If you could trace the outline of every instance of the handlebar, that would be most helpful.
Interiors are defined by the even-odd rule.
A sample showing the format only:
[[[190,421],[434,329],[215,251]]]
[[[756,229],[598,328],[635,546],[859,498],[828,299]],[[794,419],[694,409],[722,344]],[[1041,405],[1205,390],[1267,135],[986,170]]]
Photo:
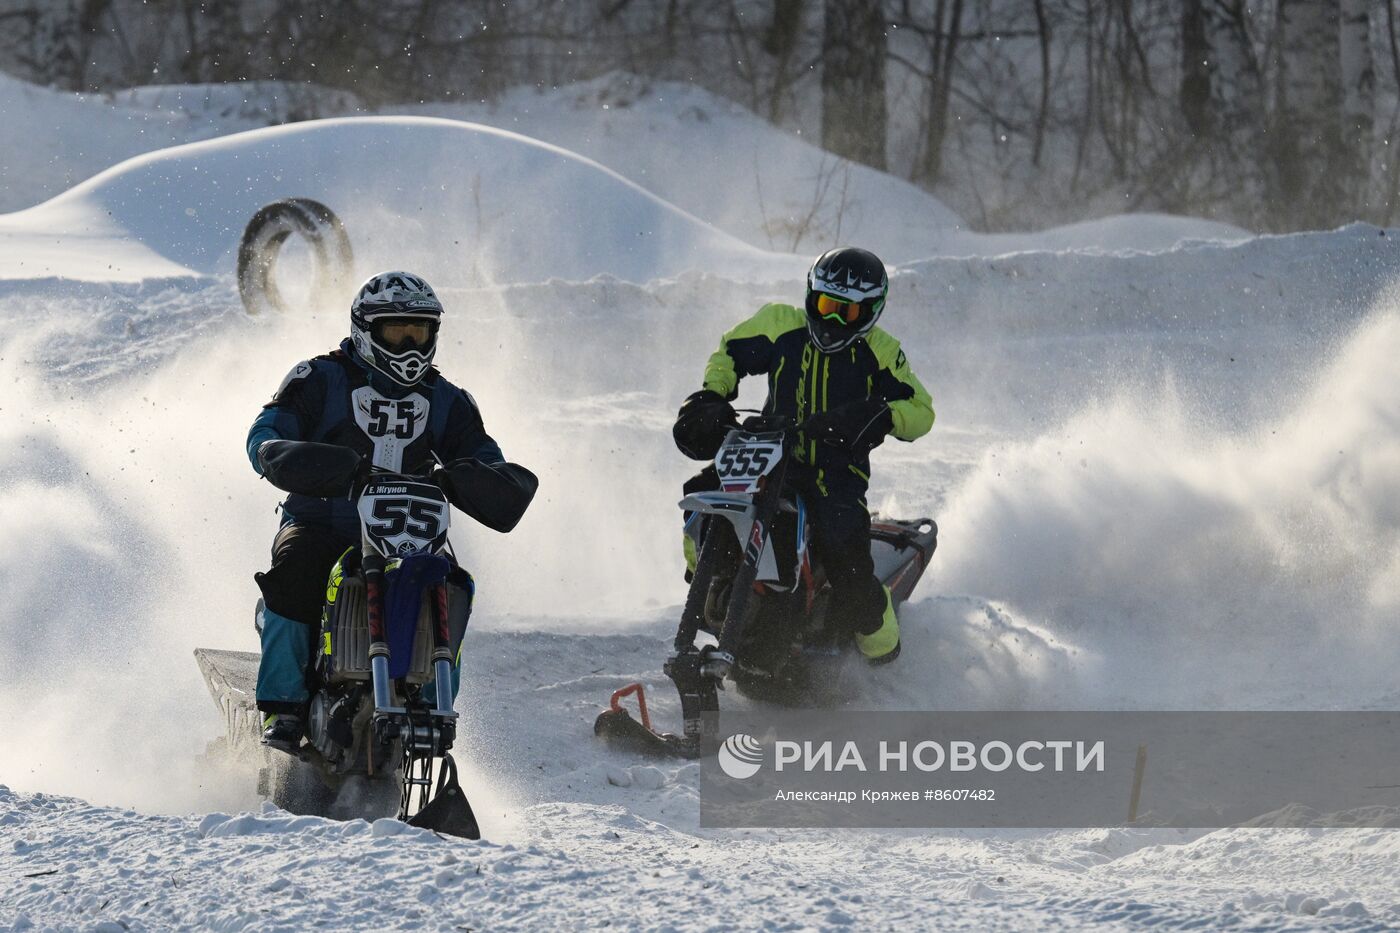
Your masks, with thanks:
[[[795,447],[799,434],[807,430],[808,423],[817,415],[810,416],[799,423],[793,417],[783,414],[767,414],[759,413],[743,419],[737,430],[757,433],[783,431],[785,451]],[[855,452],[844,445],[822,437],[818,441],[823,448],[836,457],[837,462],[841,462],[843,456],[847,461],[854,462]]]
[[[799,433],[806,430],[809,423],[816,415],[812,415],[800,422],[791,416],[780,414],[767,414],[759,413],[744,419],[738,427],[744,431],[759,432],[785,431],[783,432]]]

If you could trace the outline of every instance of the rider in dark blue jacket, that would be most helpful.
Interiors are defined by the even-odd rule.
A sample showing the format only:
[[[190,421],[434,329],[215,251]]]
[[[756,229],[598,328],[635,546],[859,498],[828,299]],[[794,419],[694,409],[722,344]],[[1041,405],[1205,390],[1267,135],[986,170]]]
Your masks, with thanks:
[[[297,364],[252,424],[246,450],[255,471],[289,494],[282,504],[282,524],[274,541],[271,569],[255,576],[264,596],[262,656],[257,685],[257,707],[268,714],[264,741],[279,748],[295,749],[302,739],[302,718],[308,697],[307,675],[320,622],[328,572],[346,549],[360,542],[354,494],[374,469],[433,476],[453,504],[493,529],[506,531],[515,525],[534,492],[536,480],[527,470],[506,462],[496,442],[486,432],[474,399],[431,367],[444,308],[430,286],[420,278],[400,271],[375,275],[358,291],[351,308],[351,336],[332,352]]]

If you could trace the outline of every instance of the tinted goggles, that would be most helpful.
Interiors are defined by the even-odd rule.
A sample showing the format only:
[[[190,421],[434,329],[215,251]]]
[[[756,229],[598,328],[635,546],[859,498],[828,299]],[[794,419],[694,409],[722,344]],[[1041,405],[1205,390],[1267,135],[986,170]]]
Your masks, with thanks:
[[[818,316],[824,320],[834,320],[846,324],[855,324],[860,320],[862,312],[862,306],[860,302],[847,301],[822,293],[818,293],[815,304]]]
[[[397,319],[376,323],[373,328],[377,341],[384,346],[392,350],[397,350],[411,343],[419,348],[427,346],[437,330],[437,323],[429,320],[407,319]]]

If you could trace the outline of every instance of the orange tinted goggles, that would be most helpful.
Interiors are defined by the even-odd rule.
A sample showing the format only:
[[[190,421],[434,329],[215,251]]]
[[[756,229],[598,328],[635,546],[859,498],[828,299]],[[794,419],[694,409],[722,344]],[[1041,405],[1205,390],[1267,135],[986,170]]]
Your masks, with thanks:
[[[818,293],[816,301],[816,306],[819,316],[825,319],[837,319],[847,324],[853,324],[858,321],[861,311],[861,303],[842,300],[823,293]]]

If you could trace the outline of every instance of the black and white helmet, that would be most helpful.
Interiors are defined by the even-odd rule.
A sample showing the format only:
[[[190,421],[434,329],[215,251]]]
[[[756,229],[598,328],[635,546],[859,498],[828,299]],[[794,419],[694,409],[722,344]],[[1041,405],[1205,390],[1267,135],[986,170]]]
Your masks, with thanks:
[[[848,347],[874,327],[884,308],[888,291],[888,278],[883,262],[871,252],[853,247],[832,249],[819,257],[809,271],[806,293],[806,311],[808,332],[813,343],[822,353],[832,353]]]
[[[430,285],[420,277],[405,272],[391,271],[374,275],[362,285],[351,304],[351,340],[356,351],[366,363],[399,384],[408,387],[415,385],[427,374],[435,352],[443,307]]]

